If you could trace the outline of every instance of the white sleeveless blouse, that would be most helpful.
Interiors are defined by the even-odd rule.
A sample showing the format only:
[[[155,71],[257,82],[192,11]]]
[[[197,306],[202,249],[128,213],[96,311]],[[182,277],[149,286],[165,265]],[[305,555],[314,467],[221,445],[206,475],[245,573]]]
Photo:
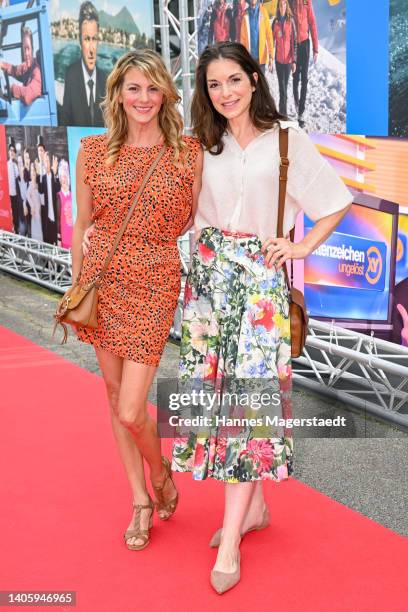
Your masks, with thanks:
[[[223,138],[224,148],[220,155],[211,155],[208,151],[204,152],[202,187],[199,197],[194,223],[195,232],[209,226],[225,230],[257,234],[262,241],[269,237],[277,237],[277,225],[279,172],[280,157],[279,152],[279,128],[276,126],[257,137],[243,150],[230,132],[226,132]],[[281,121],[282,128],[290,127],[288,151],[289,166],[283,231],[286,236],[294,225],[298,213],[301,209],[314,221],[341,210],[353,201],[353,197],[333,168],[320,154],[307,134],[294,122]]]

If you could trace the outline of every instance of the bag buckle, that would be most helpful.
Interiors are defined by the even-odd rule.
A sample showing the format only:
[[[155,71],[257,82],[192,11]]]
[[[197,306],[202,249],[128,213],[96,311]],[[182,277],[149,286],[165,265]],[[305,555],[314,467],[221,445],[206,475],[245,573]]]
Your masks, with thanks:
[[[281,157],[280,160],[280,173],[279,180],[282,181],[286,181],[287,179],[287,175],[289,164],[289,159],[286,157]]]

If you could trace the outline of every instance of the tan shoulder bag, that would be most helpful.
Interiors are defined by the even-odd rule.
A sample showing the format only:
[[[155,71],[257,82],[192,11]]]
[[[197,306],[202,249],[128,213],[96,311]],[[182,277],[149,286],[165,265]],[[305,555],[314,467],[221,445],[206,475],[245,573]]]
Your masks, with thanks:
[[[287,269],[286,262],[283,267],[289,292],[290,308],[291,351],[291,356],[295,358],[300,356],[306,342],[308,323],[308,316],[303,293],[299,290],[293,287],[293,260],[291,260],[291,278],[290,282]],[[283,225],[285,201],[286,197],[287,176],[289,164],[288,153],[288,129],[284,129],[280,128],[279,133],[280,166],[279,181],[279,200],[277,230],[277,237],[283,237]],[[290,232],[290,240],[294,243],[294,227]]]
[[[116,249],[132,215],[139,199],[149,179],[153,173],[162,157],[166,151],[167,147],[163,146],[147,172],[135,196],[133,203],[119,229],[112,247],[106,258],[102,268],[100,272],[92,282],[83,285],[79,284],[80,272],[72,287],[67,291],[59,302],[54,316],[55,320],[53,336],[58,325],[63,326],[64,334],[61,344],[66,343],[68,334],[67,323],[90,328],[97,328],[97,322],[98,291],[102,280],[107,270]]]

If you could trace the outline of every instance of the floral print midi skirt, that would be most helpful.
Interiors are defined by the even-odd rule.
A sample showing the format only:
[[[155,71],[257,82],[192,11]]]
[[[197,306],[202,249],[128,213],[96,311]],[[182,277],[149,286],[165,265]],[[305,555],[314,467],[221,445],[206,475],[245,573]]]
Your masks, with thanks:
[[[252,387],[255,381],[274,380],[280,398],[278,410],[281,421],[292,417],[291,394],[291,351],[288,292],[283,271],[265,267],[260,240],[255,236],[223,232],[214,228],[205,228],[201,233],[193,255],[185,289],[179,373],[179,382],[197,381],[214,388],[225,380],[238,381],[242,392],[242,384]],[[274,436],[262,437],[254,426],[242,427],[236,435],[225,435],[225,427],[213,425],[202,432],[198,430],[177,434],[173,443],[172,469],[179,472],[192,471],[194,479],[201,480],[210,477],[230,483],[268,479],[278,481],[286,479],[292,474],[293,442],[291,431],[285,427],[278,430]]]

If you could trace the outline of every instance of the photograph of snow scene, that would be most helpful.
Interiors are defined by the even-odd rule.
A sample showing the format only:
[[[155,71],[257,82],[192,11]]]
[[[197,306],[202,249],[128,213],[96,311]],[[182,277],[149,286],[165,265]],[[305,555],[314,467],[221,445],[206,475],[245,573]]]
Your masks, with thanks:
[[[407,61],[408,53],[408,4],[407,0],[390,0],[389,43],[389,136],[408,137],[408,107],[407,103],[408,89],[408,65]]]
[[[281,113],[297,120],[308,132],[341,133],[346,131],[346,0],[273,0],[263,2],[259,0],[199,0],[198,21],[198,44],[200,54],[207,44],[229,40],[243,43],[263,69],[277,106]]]

